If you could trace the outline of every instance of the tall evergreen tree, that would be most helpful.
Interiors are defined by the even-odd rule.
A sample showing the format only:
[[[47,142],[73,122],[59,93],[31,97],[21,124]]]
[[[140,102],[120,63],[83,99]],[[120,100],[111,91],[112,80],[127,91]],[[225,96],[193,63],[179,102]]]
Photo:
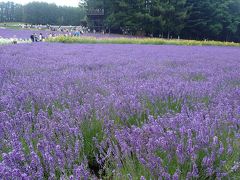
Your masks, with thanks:
[[[207,39],[228,40],[233,39],[234,35],[238,31],[240,12],[240,0],[200,0],[202,1],[194,0],[188,0],[188,6],[191,7],[189,13],[189,17],[186,21],[186,25],[183,31],[184,37],[192,39]]]
[[[103,3],[101,5],[105,10],[105,26],[110,29],[114,32],[126,32],[134,34],[138,34],[159,36],[159,34],[165,34],[165,36],[175,35],[179,35],[179,34],[184,26],[184,20],[187,14],[186,4],[186,0],[117,0],[113,1],[107,0],[102,0]],[[88,0],[87,2],[89,9],[93,8],[98,6],[100,0]]]

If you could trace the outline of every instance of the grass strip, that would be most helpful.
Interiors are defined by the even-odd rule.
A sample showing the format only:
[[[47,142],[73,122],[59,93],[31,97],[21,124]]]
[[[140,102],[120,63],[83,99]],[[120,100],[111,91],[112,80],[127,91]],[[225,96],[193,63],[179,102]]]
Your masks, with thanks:
[[[54,37],[46,39],[47,42],[71,43],[90,44],[142,44],[161,45],[175,45],[194,46],[232,46],[239,47],[240,43],[229,42],[215,41],[207,41],[187,40],[171,39],[151,38],[127,38],[123,37],[119,38],[106,38],[86,37],[73,37],[57,36],[59,37]]]

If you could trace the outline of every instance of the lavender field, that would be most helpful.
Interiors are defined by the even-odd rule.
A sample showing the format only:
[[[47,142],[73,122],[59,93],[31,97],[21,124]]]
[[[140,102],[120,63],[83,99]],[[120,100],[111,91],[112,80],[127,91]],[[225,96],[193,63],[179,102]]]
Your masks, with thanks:
[[[0,37],[7,38],[11,38],[15,37],[19,39],[29,39],[31,35],[31,34],[35,33],[38,34],[42,33],[44,37],[47,37],[50,33],[54,33],[56,35],[60,35],[67,34],[69,33],[64,33],[59,31],[41,30],[33,30],[23,29],[19,30],[13,29],[1,29],[0,27]],[[133,36],[129,36],[114,34],[104,34],[104,35],[100,33],[95,33],[97,34],[91,33],[85,33],[82,35],[80,36],[87,37],[104,38],[121,38],[125,37],[128,38],[133,38]]]
[[[42,33],[44,37],[48,36],[48,34],[52,31],[38,30],[27,30],[21,29],[23,30],[9,29],[1,29],[0,27],[0,36],[4,38],[12,38],[14,37],[20,39],[20,38],[23,39],[29,39],[30,37],[33,33],[38,33],[36,34]]]
[[[51,43],[37,43],[5,46],[0,47],[0,179],[28,180],[37,179],[135,179],[164,179],[168,180],[189,179],[240,179],[240,49],[236,47],[177,46],[131,45],[102,45],[98,44],[86,45]]]

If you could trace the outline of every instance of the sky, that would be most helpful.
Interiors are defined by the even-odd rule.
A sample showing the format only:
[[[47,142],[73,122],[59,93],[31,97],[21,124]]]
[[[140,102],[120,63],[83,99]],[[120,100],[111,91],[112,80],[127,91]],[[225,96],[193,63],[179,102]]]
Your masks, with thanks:
[[[33,1],[37,1],[50,3],[54,3],[60,6],[72,6],[77,7],[79,2],[79,0],[0,0],[0,2],[5,2],[9,1],[21,4],[23,4],[23,5]]]

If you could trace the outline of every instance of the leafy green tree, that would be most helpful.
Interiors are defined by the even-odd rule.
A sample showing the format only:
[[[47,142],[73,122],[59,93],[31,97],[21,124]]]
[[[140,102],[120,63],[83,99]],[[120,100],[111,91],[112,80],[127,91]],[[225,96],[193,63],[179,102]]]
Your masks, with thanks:
[[[15,4],[12,2],[0,2],[0,22],[6,22],[21,21],[22,15],[22,11],[21,13],[22,6],[17,4]]]
[[[186,24],[183,33],[186,38],[195,39],[205,39],[228,40],[233,40],[238,30],[240,13],[240,0],[200,0],[202,1],[194,0],[188,0],[188,6],[190,7],[190,11],[188,13],[189,17],[186,21]]]
[[[60,7],[53,4],[34,2],[28,4],[24,6],[24,21],[29,23],[36,24],[43,24],[64,25],[80,25],[85,16],[83,9],[79,8],[71,7]]]
[[[127,32],[133,34],[151,35],[155,36],[159,36],[159,34],[167,34],[168,36],[173,35],[178,36],[184,26],[184,20],[187,16],[187,11],[185,5],[187,0],[130,0],[117,0],[113,1],[107,0],[87,0],[88,9],[99,7],[99,6],[105,8],[105,16],[104,21],[106,27],[114,32]]]

